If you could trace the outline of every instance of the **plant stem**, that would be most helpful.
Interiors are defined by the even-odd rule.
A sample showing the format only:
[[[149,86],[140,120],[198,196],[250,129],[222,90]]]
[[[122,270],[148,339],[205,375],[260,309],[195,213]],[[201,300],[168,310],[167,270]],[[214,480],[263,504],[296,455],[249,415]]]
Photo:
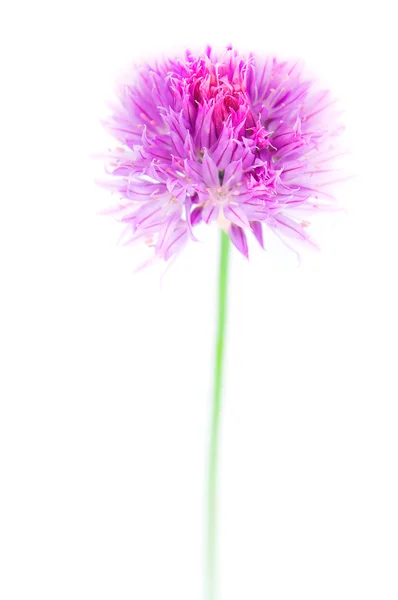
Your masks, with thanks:
[[[220,421],[222,388],[223,364],[227,306],[227,291],[229,252],[230,241],[227,234],[223,230],[221,235],[218,294],[218,319],[215,355],[214,389],[210,437],[208,474],[207,537],[207,600],[216,600],[217,576],[217,488],[217,479]]]

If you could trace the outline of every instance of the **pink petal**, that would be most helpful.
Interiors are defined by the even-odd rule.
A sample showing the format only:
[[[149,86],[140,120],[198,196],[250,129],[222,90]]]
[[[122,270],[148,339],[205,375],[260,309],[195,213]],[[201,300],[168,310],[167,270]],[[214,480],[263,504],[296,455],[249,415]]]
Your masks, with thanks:
[[[229,236],[232,242],[235,246],[247,259],[249,258],[247,241],[245,233],[242,228],[239,227],[234,224],[232,224],[229,230]]]
[[[240,227],[245,227],[250,228],[250,224],[248,220],[247,215],[241,207],[237,205],[230,205],[230,204],[223,208],[225,218],[232,222]]]

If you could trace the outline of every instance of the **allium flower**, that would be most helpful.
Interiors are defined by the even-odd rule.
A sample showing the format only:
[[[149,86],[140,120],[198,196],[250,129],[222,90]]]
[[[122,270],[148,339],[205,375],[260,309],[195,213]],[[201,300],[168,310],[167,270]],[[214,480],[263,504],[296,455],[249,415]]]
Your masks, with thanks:
[[[182,249],[189,239],[195,240],[194,229],[200,223],[216,223],[227,232],[232,242],[243,255],[248,257],[247,235],[253,235],[263,248],[263,226],[268,227],[284,240],[290,237],[312,243],[306,230],[308,222],[299,215],[333,207],[336,202],[326,189],[334,178],[331,162],[337,153],[333,141],[341,129],[328,92],[318,89],[314,80],[304,78],[299,62],[281,62],[274,58],[243,57],[231,48],[217,56],[209,47],[203,55],[195,56],[187,51],[184,58],[165,60],[139,68],[130,84],[120,86],[118,107],[106,125],[122,145],[110,154],[112,177],[106,184],[122,198],[115,209],[126,226],[130,241],[141,239],[154,248],[154,255],[167,261]]]

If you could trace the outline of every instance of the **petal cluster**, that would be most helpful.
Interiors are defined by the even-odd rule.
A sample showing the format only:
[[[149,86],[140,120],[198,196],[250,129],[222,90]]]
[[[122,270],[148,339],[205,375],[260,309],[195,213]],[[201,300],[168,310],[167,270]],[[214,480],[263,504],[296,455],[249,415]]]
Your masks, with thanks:
[[[209,47],[202,55],[196,56],[187,51],[183,58],[165,60],[139,67],[131,83],[120,86],[118,106],[106,124],[108,129],[119,142],[119,147],[110,154],[109,178],[105,184],[119,196],[117,209],[130,241],[141,239],[153,249],[153,256],[168,260],[179,252],[190,239],[196,240],[195,229],[199,223],[216,223],[225,230],[238,250],[248,258],[248,235],[253,235],[263,247],[263,226],[268,227],[284,240],[291,238],[311,243],[302,214],[333,208],[335,201],[327,189],[334,180],[333,158],[338,154],[334,141],[341,130],[329,92],[319,89],[315,81],[304,77],[300,63],[281,61],[274,58],[243,57],[230,47],[218,56]]]

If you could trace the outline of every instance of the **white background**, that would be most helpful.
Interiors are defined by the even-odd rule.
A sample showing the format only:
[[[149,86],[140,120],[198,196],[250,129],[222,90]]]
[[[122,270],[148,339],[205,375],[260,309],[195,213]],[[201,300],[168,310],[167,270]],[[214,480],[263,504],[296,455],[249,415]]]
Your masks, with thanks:
[[[323,252],[307,257],[298,270],[294,258],[270,244],[267,254],[253,249],[250,263],[233,254],[226,385],[223,412],[221,507],[221,600],[396,600],[398,596],[397,377],[397,120],[396,67],[392,60],[396,31],[390,3],[296,1],[274,2],[158,1],[70,2],[19,2],[2,9],[1,178],[1,281],[0,596],[2,600],[199,600],[202,596],[203,508],[207,430],[210,402],[215,314],[217,231],[202,231],[203,244],[192,244],[167,273],[160,288],[158,270],[132,275],[136,249],[116,247],[119,225],[95,213],[108,200],[92,182],[99,169],[88,155],[109,146],[99,124],[119,72],[131,61],[188,46],[195,49],[232,43],[239,49],[303,58],[340,100],[347,128],[346,141],[352,153],[347,169],[357,176],[338,190],[348,215],[323,221],[316,234]]]

